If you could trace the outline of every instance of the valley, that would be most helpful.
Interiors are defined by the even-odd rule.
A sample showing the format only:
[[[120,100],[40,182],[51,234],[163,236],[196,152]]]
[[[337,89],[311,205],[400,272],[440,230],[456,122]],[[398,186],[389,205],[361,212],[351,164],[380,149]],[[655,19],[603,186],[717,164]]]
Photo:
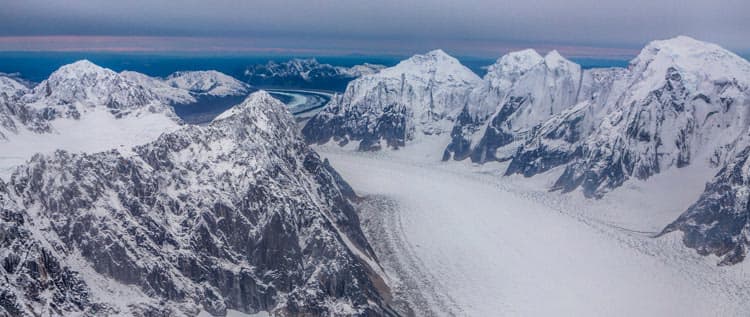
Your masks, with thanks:
[[[750,268],[744,263],[729,267],[716,267],[716,258],[701,256],[683,246],[678,233],[654,240],[655,232],[679,215],[686,200],[672,199],[670,208],[665,212],[661,205],[634,201],[624,202],[619,198],[655,188],[653,183],[643,183],[614,193],[618,198],[590,201],[579,194],[561,195],[538,189],[551,178],[543,180],[498,176],[491,168],[457,162],[438,162],[439,153],[432,153],[421,143],[414,149],[381,153],[353,152],[333,146],[319,146],[314,148],[334,166],[365,200],[360,205],[363,230],[388,274],[396,294],[402,296],[418,316],[481,316],[504,315],[542,316],[555,315],[582,316],[745,316],[750,313]],[[657,222],[645,214],[669,214]],[[701,184],[688,183],[694,190],[700,192]],[[676,182],[672,176],[655,182]],[[650,201],[666,192],[653,193]]]

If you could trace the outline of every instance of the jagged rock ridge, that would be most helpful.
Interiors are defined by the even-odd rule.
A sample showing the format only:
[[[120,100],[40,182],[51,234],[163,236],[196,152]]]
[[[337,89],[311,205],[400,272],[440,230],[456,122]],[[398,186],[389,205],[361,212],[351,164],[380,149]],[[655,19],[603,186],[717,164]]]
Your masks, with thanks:
[[[294,59],[281,63],[270,61],[266,64],[254,65],[245,71],[245,75],[250,83],[257,86],[266,86],[304,88],[312,88],[333,90],[337,91],[346,87],[347,83],[354,79],[362,76],[377,73],[386,66],[367,63],[350,67],[335,66],[318,62],[315,58],[310,59]]]
[[[259,91],[205,127],[191,126],[163,135],[154,141],[126,152],[113,150],[95,154],[72,154],[61,150],[51,155],[38,155],[17,170],[7,182],[0,181],[0,259],[3,263],[0,286],[0,312],[12,315],[123,314],[144,316],[165,315],[196,315],[200,309],[222,316],[229,308],[248,313],[271,311],[282,316],[377,316],[394,314],[387,308],[387,287],[383,282],[377,262],[360,229],[357,214],[349,203],[354,193],[335,171],[304,143],[297,133],[293,119],[280,102]]]

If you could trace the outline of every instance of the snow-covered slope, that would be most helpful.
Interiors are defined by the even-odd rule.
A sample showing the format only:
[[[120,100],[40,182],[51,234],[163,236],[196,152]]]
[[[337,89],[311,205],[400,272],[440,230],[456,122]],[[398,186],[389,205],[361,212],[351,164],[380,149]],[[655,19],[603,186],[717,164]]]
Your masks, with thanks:
[[[466,105],[471,88],[479,84],[480,80],[471,70],[461,65],[459,61],[439,49],[423,55],[416,55],[392,67],[384,69],[377,73],[361,77],[351,82],[343,94],[334,97],[326,107],[306,124],[302,132],[309,142],[324,143],[333,140],[340,143],[359,140],[359,149],[364,150],[378,149],[386,146],[396,148],[403,146],[410,140],[425,135],[443,134],[449,131],[451,125],[459,110]]]
[[[197,95],[205,95],[217,97],[236,96],[246,95],[249,91],[248,85],[230,76],[217,71],[209,70],[211,71],[188,71],[172,73],[163,81],[168,85],[172,87],[186,90]]]
[[[271,60],[266,64],[258,65],[248,68],[245,72],[249,82],[257,86],[278,86],[287,87],[332,89],[336,90],[345,87],[348,82],[355,78],[370,74],[376,73],[385,67],[384,66],[367,63],[350,67],[335,66],[318,62],[316,59],[292,59],[281,64]]]
[[[564,195],[546,190],[540,178],[500,177],[490,164],[484,166],[459,162],[439,162],[439,157],[427,160],[410,152],[414,147],[380,153],[346,151],[332,145],[315,147],[364,199],[360,214],[365,232],[386,272],[397,277],[393,288],[396,298],[412,302],[416,316],[745,316],[750,315],[750,293],[746,264],[717,268],[712,259],[706,259],[683,247],[677,236],[653,239],[652,231],[670,221],[667,216],[664,223],[652,222],[655,217],[640,217],[660,212],[659,204],[643,200],[642,192],[633,199],[618,201],[609,195],[600,200],[592,200],[576,195]],[[685,190],[668,188],[684,196]]]
[[[349,202],[355,194],[333,169],[305,144],[297,131],[294,119],[280,102],[264,92],[256,92],[206,127],[188,126],[128,151],[113,150],[94,154],[73,154],[63,151],[36,156],[27,164],[19,167],[7,183],[0,181],[0,232],[3,239],[0,257],[4,259],[0,289],[0,315],[77,315],[196,316],[201,309],[220,316],[230,309],[247,313],[266,311],[283,316],[391,316],[385,299],[389,296],[372,251],[360,230],[358,216]]]
[[[108,111],[115,116],[136,115],[147,112],[171,112],[170,107],[160,102],[157,95],[145,87],[134,85],[129,81],[112,70],[100,67],[86,60],[82,60],[62,67],[51,74],[49,78],[39,84],[28,94],[21,99],[28,107],[43,113],[46,119],[69,118],[78,119],[91,112],[103,109]]]
[[[12,118],[14,125],[13,129],[4,128],[4,140],[0,140],[0,177],[6,177],[12,167],[23,162],[36,153],[49,153],[58,149],[89,152],[99,151],[119,147],[128,147],[153,140],[162,133],[178,129],[180,122],[169,105],[157,94],[148,88],[134,83],[112,70],[100,67],[86,60],[67,65],[52,73],[49,78],[31,89],[19,91],[14,98],[0,97],[5,114]]]
[[[511,143],[536,125],[576,103],[581,83],[582,72],[580,66],[565,59],[556,51],[551,51],[544,58],[532,49],[507,54],[499,59],[494,65],[490,66],[481,85],[473,90],[469,102],[460,115],[452,132],[452,140],[446,149],[444,159],[452,158],[460,160],[470,156],[473,162],[482,162],[506,159],[506,155],[497,153],[498,149]]]
[[[119,74],[135,84],[140,85],[150,90],[162,99],[163,102],[170,104],[187,104],[197,102],[195,96],[188,90],[171,86],[163,79],[146,75],[141,73],[130,71],[124,71]]]
[[[750,62],[716,45],[702,42],[686,37],[678,37],[670,40],[651,42],[631,63],[626,85],[613,111],[605,116],[596,130],[581,145],[582,158],[571,163],[557,182],[556,188],[569,191],[581,186],[587,196],[599,196],[620,185],[631,177],[643,179],[670,168],[696,164],[719,166],[723,164],[739,136],[747,130],[750,118]]]

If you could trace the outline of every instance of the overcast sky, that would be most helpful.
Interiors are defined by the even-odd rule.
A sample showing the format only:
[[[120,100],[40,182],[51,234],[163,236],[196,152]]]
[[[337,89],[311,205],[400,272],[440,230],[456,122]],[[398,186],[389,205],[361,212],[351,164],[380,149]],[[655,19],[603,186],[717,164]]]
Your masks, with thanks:
[[[180,1],[146,0],[112,1],[96,0],[7,0],[0,12],[0,50],[19,49],[72,49],[117,46],[113,49],[200,49],[200,45],[216,50],[288,50],[357,53],[408,54],[437,47],[470,55],[488,55],[496,51],[524,47],[559,48],[563,51],[597,54],[626,54],[650,41],[682,34],[713,42],[741,53],[750,52],[750,0],[640,0],[618,1],[596,0],[532,0],[510,1],[470,0],[457,1],[399,0],[364,1],[352,0],[311,1],[288,1],[184,0]]]

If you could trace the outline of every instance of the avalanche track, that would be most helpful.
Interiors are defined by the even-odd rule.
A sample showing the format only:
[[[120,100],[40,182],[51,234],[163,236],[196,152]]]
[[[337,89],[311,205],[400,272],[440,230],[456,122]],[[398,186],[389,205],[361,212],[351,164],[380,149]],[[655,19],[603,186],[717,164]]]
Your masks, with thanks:
[[[715,258],[699,256],[682,245],[676,233],[655,240],[650,234],[667,223],[634,225],[639,222],[663,222],[672,216],[641,217],[651,211],[642,209],[650,204],[641,201],[628,205],[619,200],[589,201],[575,194],[567,195],[545,192],[543,187],[521,178],[500,177],[464,163],[440,163],[423,155],[394,151],[379,153],[359,153],[330,146],[318,146],[317,150],[336,168],[364,199],[360,206],[363,227],[387,273],[396,298],[395,303],[410,316],[541,316],[746,316],[750,315],[750,279],[746,264],[717,268]]]

